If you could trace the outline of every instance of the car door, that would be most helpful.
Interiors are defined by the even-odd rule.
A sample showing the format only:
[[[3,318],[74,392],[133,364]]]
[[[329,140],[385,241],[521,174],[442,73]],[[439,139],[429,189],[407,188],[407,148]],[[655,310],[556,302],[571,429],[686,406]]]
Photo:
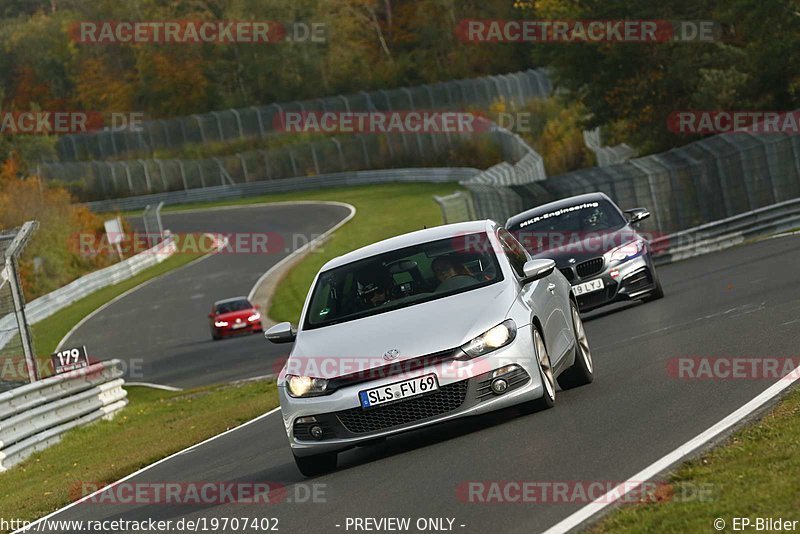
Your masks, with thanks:
[[[568,303],[568,293],[558,271],[554,271],[551,275],[537,281],[526,284],[522,289],[521,296],[530,308],[534,310],[542,323],[544,339],[554,366],[558,364],[570,345],[569,308],[565,308],[565,303]],[[519,281],[524,277],[524,265],[531,257],[521,244],[507,230],[500,228],[497,235],[506,256]]]

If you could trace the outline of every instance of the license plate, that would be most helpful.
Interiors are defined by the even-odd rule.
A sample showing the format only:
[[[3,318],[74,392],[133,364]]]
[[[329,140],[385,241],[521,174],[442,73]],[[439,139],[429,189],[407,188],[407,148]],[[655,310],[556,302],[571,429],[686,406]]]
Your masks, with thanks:
[[[234,329],[238,329],[243,328],[247,326],[247,323],[241,322],[243,323],[234,323],[231,328]]]
[[[423,376],[363,391],[359,392],[359,398],[361,406],[365,409],[392,402],[416,396],[438,390],[438,381],[435,374],[429,374]]]
[[[573,286],[574,294],[577,296],[588,293],[604,289],[604,284],[602,279],[596,279],[584,283],[578,284]]]

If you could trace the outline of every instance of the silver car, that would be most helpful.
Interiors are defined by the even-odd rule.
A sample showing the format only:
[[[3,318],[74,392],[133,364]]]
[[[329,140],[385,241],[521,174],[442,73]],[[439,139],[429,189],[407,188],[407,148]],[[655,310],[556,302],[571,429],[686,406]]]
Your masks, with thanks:
[[[593,365],[588,343],[570,284],[549,259],[534,259],[507,230],[492,221],[473,221],[422,230],[375,243],[329,261],[318,274],[307,297],[297,331],[288,323],[277,324],[264,335],[274,343],[295,342],[290,355],[277,380],[286,432],[299,470],[307,477],[335,469],[339,451],[419,427],[520,404],[527,412],[550,408],[555,402],[556,380],[563,390],[592,382]]]

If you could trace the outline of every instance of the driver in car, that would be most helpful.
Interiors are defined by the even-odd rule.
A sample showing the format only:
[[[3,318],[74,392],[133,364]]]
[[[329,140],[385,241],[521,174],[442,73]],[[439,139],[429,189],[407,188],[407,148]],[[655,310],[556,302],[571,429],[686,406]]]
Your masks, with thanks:
[[[364,304],[369,308],[374,308],[386,303],[389,299],[389,281],[383,278],[375,278],[377,279],[368,280],[359,283],[359,287],[358,292]]]
[[[444,291],[468,286],[473,284],[477,281],[471,276],[462,263],[449,256],[439,256],[432,261],[431,268],[439,283],[436,289],[438,291]]]

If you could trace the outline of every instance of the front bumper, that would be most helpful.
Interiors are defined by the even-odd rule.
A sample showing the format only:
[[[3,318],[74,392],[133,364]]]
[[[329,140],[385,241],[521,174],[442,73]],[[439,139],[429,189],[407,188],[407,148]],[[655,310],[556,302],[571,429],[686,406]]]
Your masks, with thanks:
[[[604,284],[603,289],[576,296],[580,310],[585,312],[599,307],[622,301],[639,299],[647,296],[657,288],[655,270],[649,253],[644,253],[639,256],[622,262],[606,262],[601,271],[593,275],[580,278],[576,276],[573,269],[570,282],[573,286],[601,278]]]
[[[398,374],[342,388],[325,397],[295,398],[288,395],[285,386],[279,386],[279,395],[284,423],[291,447],[295,456],[306,456],[333,451],[340,451],[374,440],[422,427],[462,417],[480,414],[539,398],[543,392],[530,326],[519,328],[515,340],[509,345],[484,356],[465,362],[452,361],[422,368],[411,373]],[[430,373],[436,374],[440,389],[435,392],[364,410],[360,407],[358,392]],[[499,395],[492,392],[489,385],[494,378],[493,373],[508,366],[516,366],[503,375],[509,385],[508,389]],[[309,429],[314,425],[321,426],[323,431],[320,439],[313,438]],[[314,417],[314,422],[297,422],[301,418],[306,418]]]
[[[254,333],[262,331],[262,325],[261,321],[256,321],[247,323],[246,326],[234,329],[230,325],[226,327],[212,327],[220,337],[228,337],[244,333]]]

